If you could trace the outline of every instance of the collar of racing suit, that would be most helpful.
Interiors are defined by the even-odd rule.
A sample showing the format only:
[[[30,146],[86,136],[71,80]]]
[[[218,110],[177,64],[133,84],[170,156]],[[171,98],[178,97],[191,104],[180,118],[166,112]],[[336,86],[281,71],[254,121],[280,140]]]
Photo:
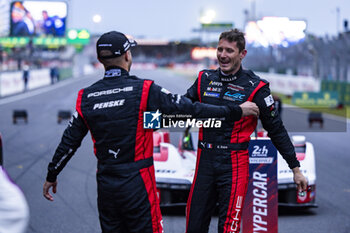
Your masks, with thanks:
[[[122,68],[117,66],[110,66],[108,67],[107,67],[105,71],[104,78],[108,78],[124,76],[128,76],[129,74],[129,72]]]
[[[226,82],[230,82],[236,80],[240,75],[242,71],[242,66],[240,66],[239,70],[234,74],[230,74],[228,75],[222,72],[223,71],[219,68],[218,67],[219,71],[219,76],[221,81]]]

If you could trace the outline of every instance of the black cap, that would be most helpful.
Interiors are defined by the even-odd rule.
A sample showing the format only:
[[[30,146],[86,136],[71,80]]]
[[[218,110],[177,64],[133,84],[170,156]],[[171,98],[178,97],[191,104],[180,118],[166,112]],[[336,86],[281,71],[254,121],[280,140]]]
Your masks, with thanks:
[[[111,32],[104,33],[98,40],[96,44],[96,46],[97,54],[98,58],[111,58],[118,57],[125,53],[127,51],[132,47],[137,45],[136,41],[129,39],[122,33],[115,31],[109,31]],[[101,56],[100,52],[103,50],[107,50],[112,52],[112,55],[105,56]]]

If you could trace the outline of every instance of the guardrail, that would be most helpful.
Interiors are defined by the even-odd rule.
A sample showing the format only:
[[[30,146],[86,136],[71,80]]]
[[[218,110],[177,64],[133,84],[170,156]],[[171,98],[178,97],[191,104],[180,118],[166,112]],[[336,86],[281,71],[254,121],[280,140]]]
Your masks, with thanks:
[[[281,74],[256,72],[257,75],[263,79],[266,79],[270,84],[270,89],[275,92],[281,93],[287,95],[292,96],[294,92],[319,92],[321,88],[321,84],[320,80],[313,78],[315,77],[307,76],[298,76]]]
[[[41,69],[29,70],[28,80],[26,88],[23,76],[23,71],[6,72],[0,73],[0,97],[3,97],[23,92],[26,90],[31,90],[39,87],[46,86],[51,84],[50,69],[46,68],[45,69]],[[73,69],[69,67],[67,68],[58,68],[59,75],[61,80],[73,77]]]

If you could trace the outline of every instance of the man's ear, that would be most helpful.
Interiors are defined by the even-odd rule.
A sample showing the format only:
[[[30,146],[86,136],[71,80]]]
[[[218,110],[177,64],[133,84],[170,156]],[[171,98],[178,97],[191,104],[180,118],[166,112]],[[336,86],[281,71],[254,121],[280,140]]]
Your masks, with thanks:
[[[125,62],[126,60],[127,62],[131,59],[130,55],[131,56],[129,49],[124,55]]]
[[[243,59],[246,55],[247,54],[247,50],[245,48],[240,54],[240,59],[243,60]]]

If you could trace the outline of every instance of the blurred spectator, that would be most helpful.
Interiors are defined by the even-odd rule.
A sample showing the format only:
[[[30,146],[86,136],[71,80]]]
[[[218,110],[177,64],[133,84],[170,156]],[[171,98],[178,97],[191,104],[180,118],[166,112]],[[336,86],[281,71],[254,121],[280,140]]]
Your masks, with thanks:
[[[22,233],[26,232],[27,227],[29,219],[29,209],[25,198],[22,192],[17,185],[14,184],[10,179],[2,166],[2,155],[0,150],[0,232],[3,233]],[[0,149],[1,151],[1,135],[0,137]]]
[[[24,88],[25,92],[27,89],[28,82],[29,76],[29,68],[28,64],[24,64],[23,67],[23,74]]]
[[[0,164],[0,233],[22,233],[26,232],[27,227],[29,219],[29,209],[25,198],[21,190],[10,180],[2,166]]]
[[[1,167],[3,163],[2,148],[2,142],[1,133],[0,136],[0,165]]]
[[[20,70],[22,69],[22,59],[20,56],[17,60],[17,69]]]
[[[59,71],[57,67],[58,66],[54,66],[50,68],[50,72],[51,84],[55,84],[54,83],[59,81]]]

